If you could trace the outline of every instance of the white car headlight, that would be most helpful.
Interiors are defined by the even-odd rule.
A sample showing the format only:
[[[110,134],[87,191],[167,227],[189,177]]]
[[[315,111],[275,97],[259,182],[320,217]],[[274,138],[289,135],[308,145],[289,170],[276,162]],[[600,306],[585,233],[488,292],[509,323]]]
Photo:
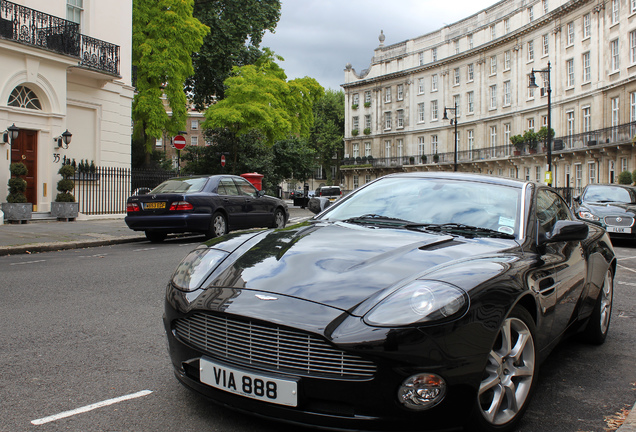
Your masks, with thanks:
[[[593,214],[588,210],[584,208],[580,208],[578,212],[578,216],[583,219],[593,221],[600,221],[599,217]]]
[[[375,326],[399,326],[420,323],[427,323],[451,319],[458,317],[466,311],[469,303],[467,295],[462,289],[444,282],[425,280],[416,280],[399,289],[384,299],[367,314],[364,319],[367,324]]]
[[[181,291],[193,291],[197,289],[207,275],[217,267],[229,254],[228,252],[210,248],[206,246],[199,246],[187,255],[178,266],[172,276],[172,284]]]

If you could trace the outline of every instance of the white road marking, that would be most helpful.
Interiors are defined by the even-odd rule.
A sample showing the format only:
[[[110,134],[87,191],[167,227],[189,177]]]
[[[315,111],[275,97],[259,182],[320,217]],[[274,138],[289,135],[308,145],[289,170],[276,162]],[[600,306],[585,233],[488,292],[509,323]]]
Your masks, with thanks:
[[[150,250],[154,250],[158,248],[155,247],[150,247],[152,248],[147,248],[137,249],[133,250],[133,252],[146,251]]]
[[[107,400],[79,408],[54,415],[31,421],[32,424],[39,425],[55,421],[82,413],[128,400],[146,396],[153,392],[149,390],[145,390],[139,392]]]
[[[47,260],[35,260],[37,261],[22,262],[14,263],[9,264],[11,265],[19,265],[30,264],[35,263],[44,262]]]
[[[618,264],[618,268],[619,267],[622,269],[628,270],[628,271],[636,273],[636,270],[633,269],[622,265]]]

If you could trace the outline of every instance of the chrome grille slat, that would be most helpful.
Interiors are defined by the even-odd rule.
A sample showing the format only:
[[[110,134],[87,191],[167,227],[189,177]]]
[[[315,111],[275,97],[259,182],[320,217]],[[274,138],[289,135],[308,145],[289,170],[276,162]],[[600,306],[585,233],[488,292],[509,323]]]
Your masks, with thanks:
[[[634,218],[627,216],[606,216],[604,219],[605,224],[609,226],[620,227],[629,227],[633,226],[634,222]]]
[[[259,323],[246,322],[204,313],[198,313],[189,317],[177,320],[175,326],[176,335],[185,342],[210,354],[244,365],[255,365],[275,371],[285,371],[307,376],[337,377],[351,379],[364,379],[373,377],[376,369],[374,363],[336,349],[323,340],[316,336],[274,326],[270,327]]]

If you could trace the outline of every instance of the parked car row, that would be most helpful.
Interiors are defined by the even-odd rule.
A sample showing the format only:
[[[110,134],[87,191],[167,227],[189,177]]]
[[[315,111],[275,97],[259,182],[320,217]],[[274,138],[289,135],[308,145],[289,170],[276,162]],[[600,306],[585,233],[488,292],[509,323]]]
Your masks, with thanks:
[[[610,237],[618,239],[636,239],[636,229],[634,225],[636,220],[636,187],[626,185],[592,184],[586,187],[580,196],[574,198],[573,210],[578,218],[602,227],[607,231]]]

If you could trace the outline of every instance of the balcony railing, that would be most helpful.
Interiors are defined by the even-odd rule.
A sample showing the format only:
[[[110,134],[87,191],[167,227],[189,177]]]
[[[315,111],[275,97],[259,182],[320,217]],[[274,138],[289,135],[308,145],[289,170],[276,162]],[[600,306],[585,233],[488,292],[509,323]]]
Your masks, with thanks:
[[[86,36],[79,33],[79,24],[4,0],[0,0],[0,37],[24,44],[50,50],[62,54],[78,58],[81,66],[117,75],[119,74],[119,59],[120,47],[116,45]]]
[[[552,154],[567,153],[601,146],[631,143],[636,136],[636,121],[630,123],[583,133],[554,138],[552,142]],[[426,154],[426,161],[422,161],[422,155],[402,156],[385,158],[363,157],[345,158],[342,162],[341,169],[354,168],[401,168],[408,165],[449,164],[454,164],[454,151],[435,154]],[[521,148],[516,148],[511,144],[500,146],[457,151],[457,164],[483,162],[488,160],[507,159],[530,156],[545,155],[547,150],[541,141],[533,149],[526,144]]]

